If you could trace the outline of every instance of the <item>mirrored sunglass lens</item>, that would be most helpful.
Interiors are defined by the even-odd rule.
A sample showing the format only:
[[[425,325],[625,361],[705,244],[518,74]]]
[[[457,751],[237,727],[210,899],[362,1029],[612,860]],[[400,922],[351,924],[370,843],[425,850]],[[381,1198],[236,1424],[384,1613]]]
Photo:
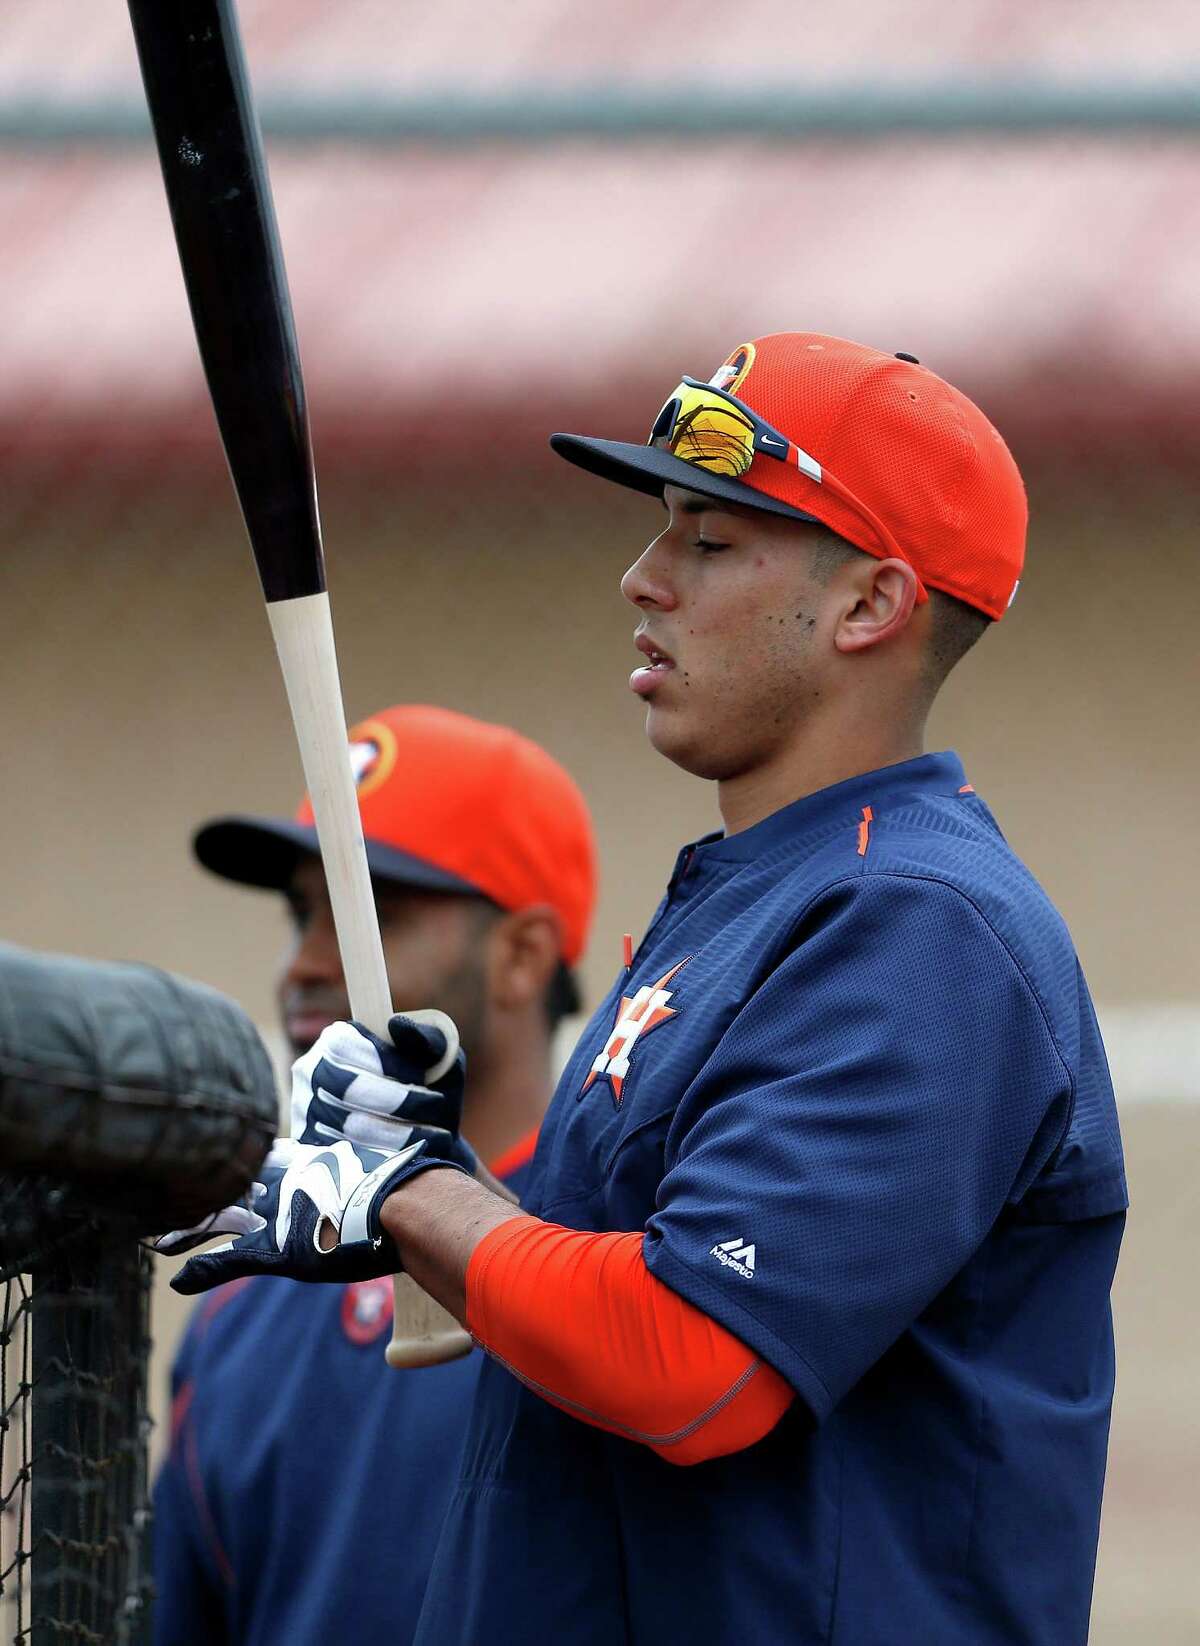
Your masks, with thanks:
[[[713,473],[737,479],[749,469],[754,457],[754,425],[738,408],[713,396],[707,396],[697,391],[685,390],[667,405],[677,407],[669,434],[665,428],[659,438],[665,438],[667,449],[682,460]]]

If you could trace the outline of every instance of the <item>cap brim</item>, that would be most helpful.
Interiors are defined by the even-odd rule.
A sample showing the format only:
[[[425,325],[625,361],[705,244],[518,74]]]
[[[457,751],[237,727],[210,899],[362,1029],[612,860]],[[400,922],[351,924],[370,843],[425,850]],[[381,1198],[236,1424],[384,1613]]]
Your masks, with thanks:
[[[216,819],[197,830],[192,843],[198,862],[215,874],[240,884],[281,891],[288,886],[302,855],[320,856],[316,828],[284,819],[232,816]],[[426,890],[477,896],[487,896],[470,882],[395,847],[367,838],[365,843],[368,866],[374,880]]]
[[[556,432],[550,438],[550,445],[557,454],[578,467],[630,489],[660,498],[669,483],[699,494],[803,522],[820,524],[819,519],[740,481],[708,472],[656,447]]]

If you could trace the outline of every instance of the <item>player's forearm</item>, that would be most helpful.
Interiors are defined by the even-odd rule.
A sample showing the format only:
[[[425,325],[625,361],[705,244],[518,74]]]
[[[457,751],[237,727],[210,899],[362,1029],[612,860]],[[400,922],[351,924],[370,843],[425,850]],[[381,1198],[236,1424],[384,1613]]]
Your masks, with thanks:
[[[413,1179],[384,1203],[380,1218],[413,1278],[458,1318],[487,1350],[544,1398],[583,1421],[646,1444],[674,1463],[696,1463],[752,1444],[772,1427],[794,1398],[786,1383],[737,1338],[653,1277],[645,1267],[640,1233],[591,1234],[567,1229],[521,1213],[460,1172],[430,1170]]]
[[[466,1275],[472,1253],[486,1235],[499,1224],[525,1216],[494,1178],[495,1189],[456,1170],[425,1170],[385,1201],[380,1213],[381,1224],[397,1246],[405,1269],[421,1287],[451,1312],[460,1323],[466,1324]]]

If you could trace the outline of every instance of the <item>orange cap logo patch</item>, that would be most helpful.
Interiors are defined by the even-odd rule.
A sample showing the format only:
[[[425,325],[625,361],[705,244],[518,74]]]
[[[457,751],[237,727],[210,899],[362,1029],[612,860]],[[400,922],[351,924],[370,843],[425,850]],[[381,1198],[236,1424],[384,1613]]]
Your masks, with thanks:
[[[390,726],[377,718],[360,722],[350,732],[350,754],[352,770],[360,801],[384,784],[394,769],[397,757],[397,744],[395,735]]]
[[[755,359],[755,348],[752,342],[740,346],[732,352],[709,380],[711,386],[731,394],[736,394],[752,367]]]

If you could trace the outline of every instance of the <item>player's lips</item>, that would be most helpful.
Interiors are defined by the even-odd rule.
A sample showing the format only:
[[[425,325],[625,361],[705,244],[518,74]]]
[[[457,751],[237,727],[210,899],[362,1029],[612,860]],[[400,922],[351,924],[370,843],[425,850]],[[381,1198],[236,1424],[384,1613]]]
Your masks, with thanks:
[[[645,634],[636,634],[634,646],[648,658],[647,663],[634,670],[630,677],[630,687],[638,695],[647,697],[656,689],[663,679],[675,666],[673,658]]]
[[[349,1016],[349,1005],[344,1002],[340,1005],[327,1004],[320,1007],[308,1004],[289,1005],[285,1010],[284,1017],[286,1036],[295,1048],[308,1049],[324,1030],[333,1022]]]

